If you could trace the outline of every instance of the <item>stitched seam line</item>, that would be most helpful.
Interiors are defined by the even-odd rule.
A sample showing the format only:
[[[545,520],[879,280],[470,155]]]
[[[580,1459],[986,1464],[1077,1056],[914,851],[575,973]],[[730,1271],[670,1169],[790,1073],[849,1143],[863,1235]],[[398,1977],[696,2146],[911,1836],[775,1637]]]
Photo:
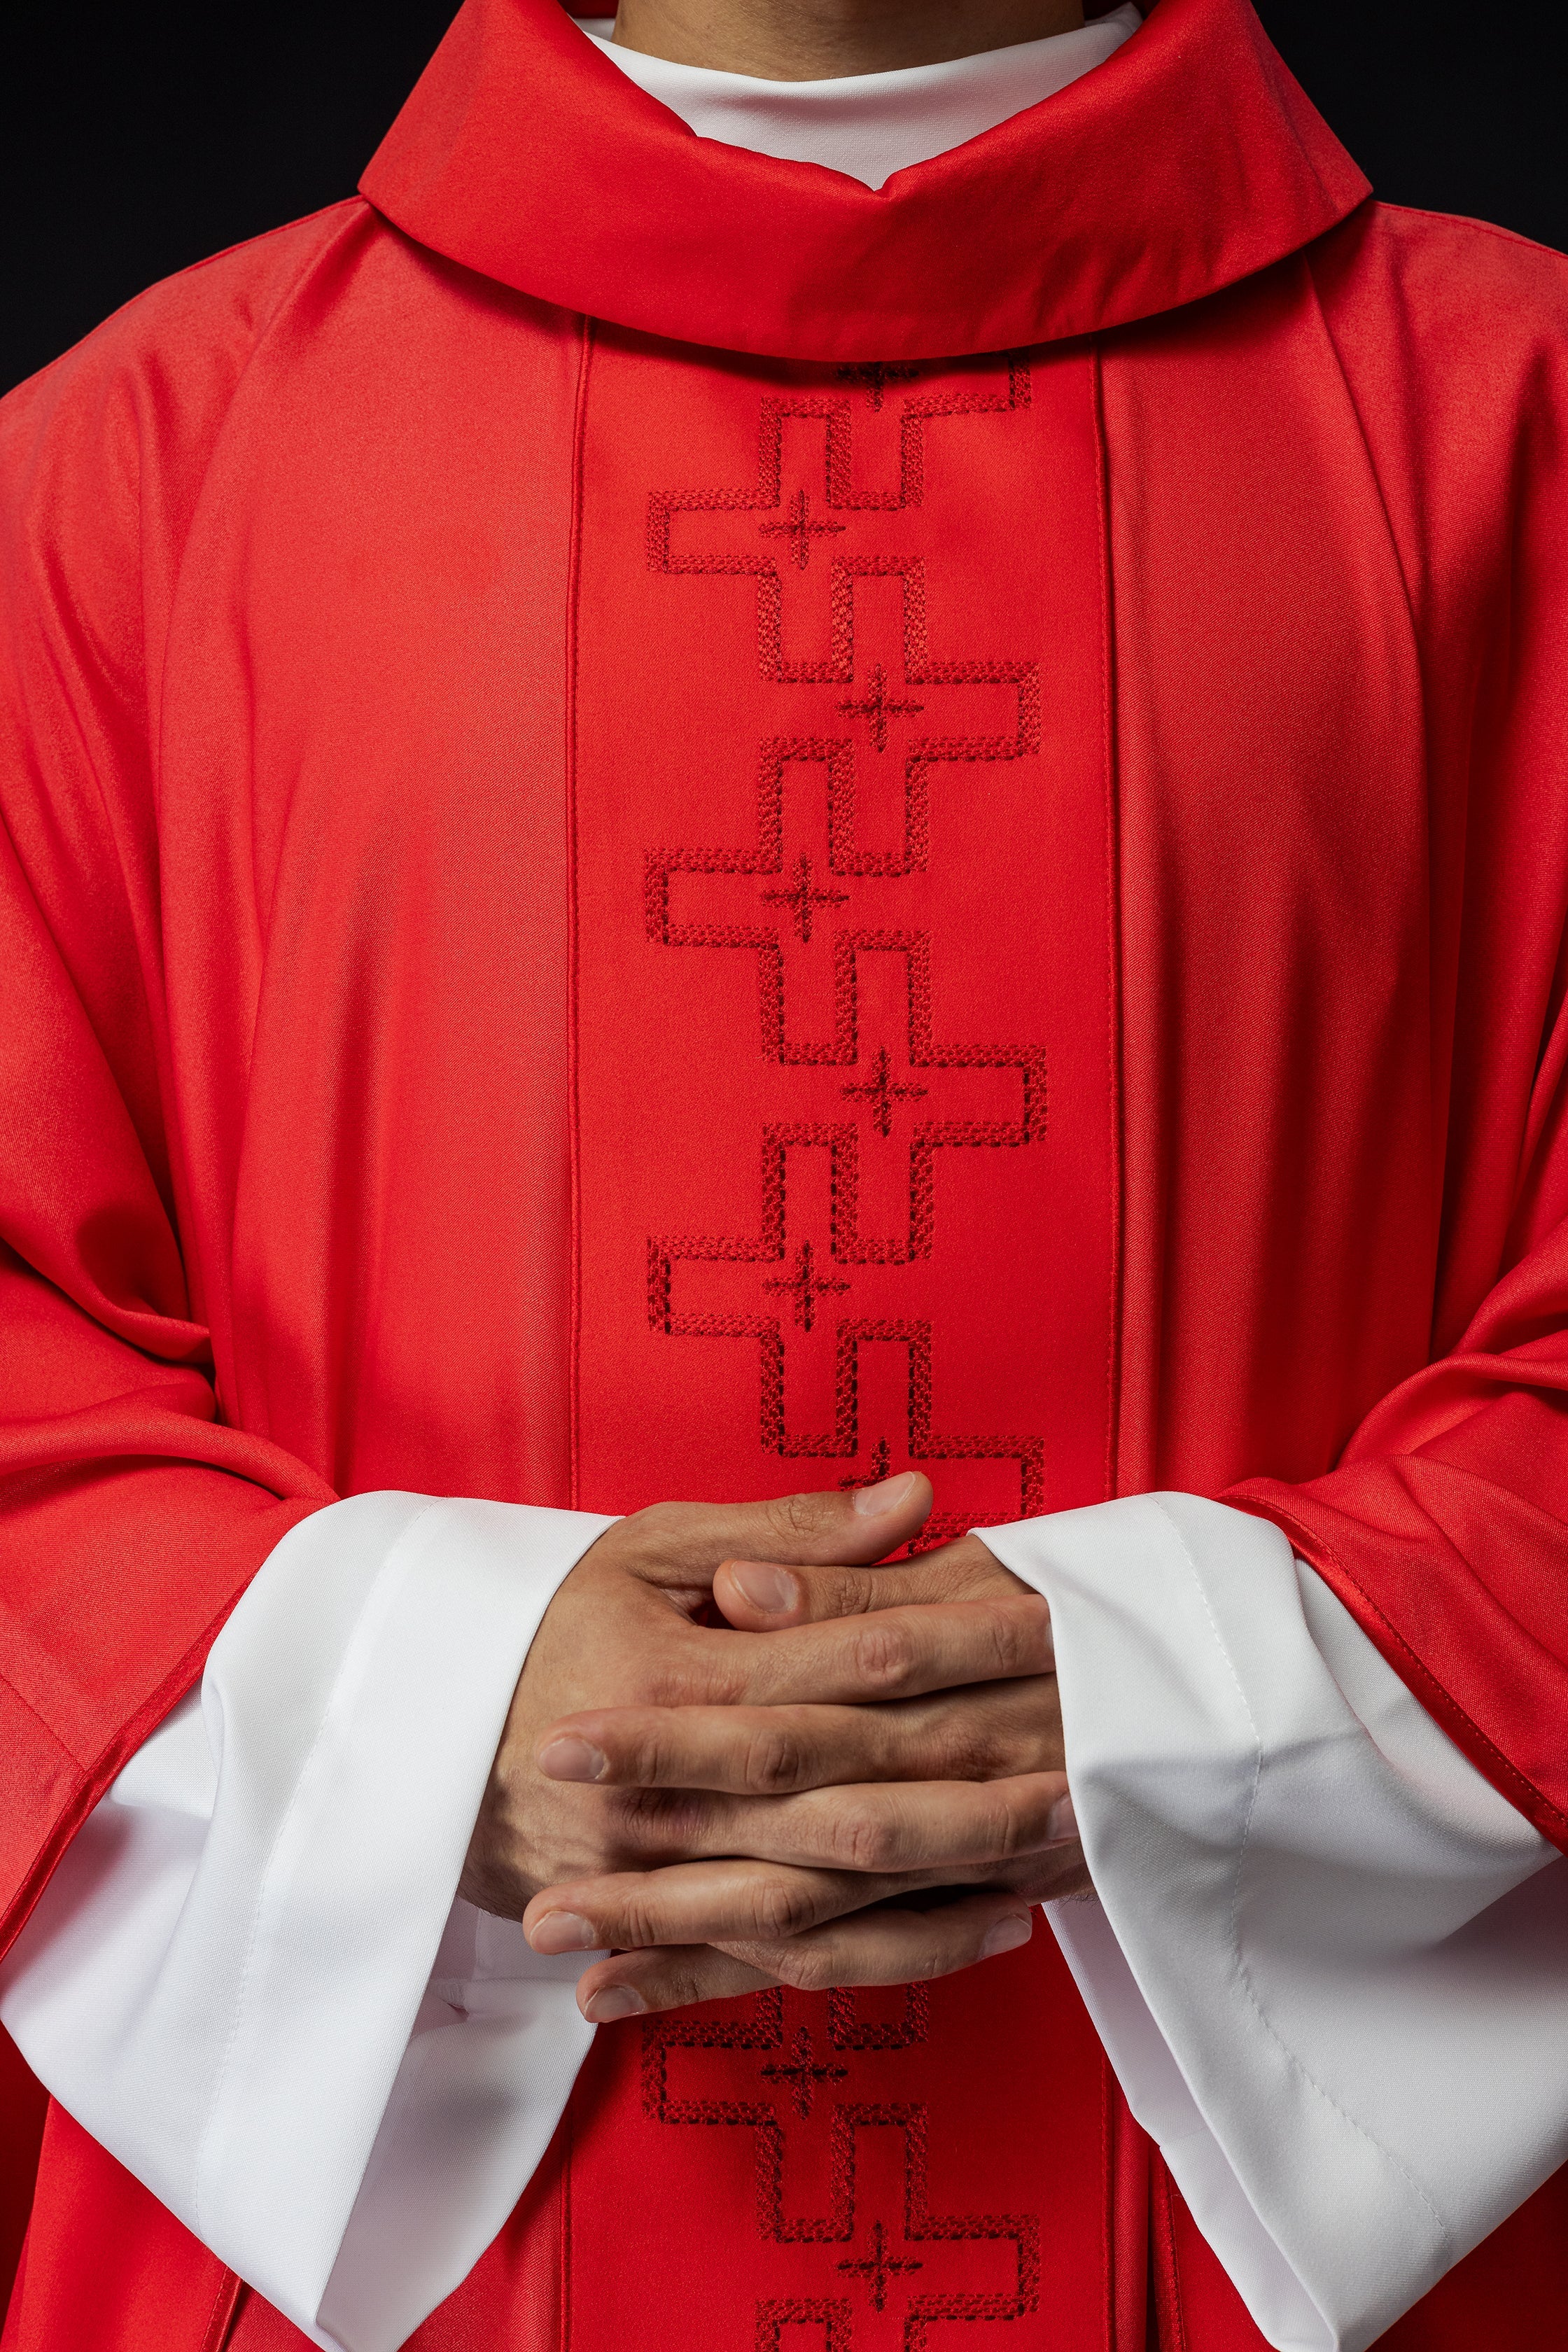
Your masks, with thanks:
[[[1404,1678],[1429,1695],[1433,1703],[1429,1710],[1441,1721],[1446,1711],[1464,1725],[1477,1745],[1491,1760],[1497,1775],[1521,1792],[1526,1801],[1519,1808],[1528,1814],[1537,1806],[1557,1824],[1559,1835],[1551,1841],[1568,1852],[1568,1817],[1510,1760],[1462,1705],[1440,1685],[1415,1649],[1326,1540],[1311,1526],[1272,1501],[1267,1507],[1240,1498],[1232,1507],[1244,1509],[1300,1537],[1300,1552],[1334,1570],[1384,1631],[1389,1643],[1407,1664]]]
[[[1392,215],[1400,219],[1424,220],[1448,226],[1454,226],[1528,250],[1550,255],[1553,261],[1560,261],[1561,256],[1557,249],[1499,225],[1465,215],[1450,214],[1430,208],[1404,205],[1373,197],[1374,206],[1383,216]]]
[[[1100,341],[1096,337],[1090,356],[1090,394],[1098,460],[1099,562],[1101,600],[1102,720],[1104,732],[1107,919],[1109,1181],[1110,1195],[1110,1306],[1107,1353],[1106,1497],[1118,1493],[1119,1474],[1124,1265],[1124,1136],[1121,1059],[1121,967],[1118,744],[1115,681],[1116,647],[1109,471],[1109,444],[1105,427]]]
[[[583,317],[573,433],[565,692],[565,766],[567,889],[567,1072],[571,1255],[568,1344],[569,1499],[571,1508],[580,1507],[581,1476],[582,1181],[581,1164],[578,855],[578,713],[583,515],[587,394],[594,331],[592,319]]]
[[[1425,694],[1426,683],[1420,657],[1422,642],[1412,583],[1406,568],[1405,558],[1389,508],[1384,484],[1367,432],[1362,406],[1351,380],[1345,359],[1333,331],[1310,250],[1301,257],[1314,314],[1356,429],[1356,433],[1377,498],[1384,533],[1400,583],[1416,672]]]
[[[1162,2184],[1173,2319],[1176,2339],[1173,2352],[1188,2352],[1188,2332],[1186,2327],[1181,2273],[1173,2206],[1173,2186],[1168,2172]]]
[[[164,1678],[89,1762],[83,1763],[6,1675],[0,1678],[81,1775],[71,1795],[37,1847],[8,1909],[0,1913],[0,1958],[4,1957],[26,1923],[69,1842],[141,1740],[158,1723],[200,1673],[200,1661],[240,1597],[237,1591],[226,1601]]]
[[[1157,1497],[1152,1497],[1170,1529],[1184,1560],[1219,1650],[1244,1711],[1253,1740],[1255,1762],[1245,1822],[1235,1868],[1230,1925],[1231,1948],[1237,1976],[1258,2021],[1296,2074],[1340,2119],[1383,2158],[1406,2184],[1433,2220],[1446,2242],[1451,2240],[1450,2226],[1421,2183],[1393,2151],[1342,2107],[1278,2032],[1260,2003],[1240,1948],[1239,1912],[1246,1860],[1263,1769],[1263,1747],[1245,1690],[1214,1612],[1194,1559],[1179,1526]]]
[[[1100,2213],[1106,2352],[1117,2352],[1116,2231],[1117,2137],[1114,2130],[1109,2063],[1101,2051],[1100,2066],[1101,2155],[1103,2179]]]
[[[203,2338],[202,2352],[223,2352],[232,2340],[234,2326],[244,2287],[237,2273],[226,2267],[222,2272]]]

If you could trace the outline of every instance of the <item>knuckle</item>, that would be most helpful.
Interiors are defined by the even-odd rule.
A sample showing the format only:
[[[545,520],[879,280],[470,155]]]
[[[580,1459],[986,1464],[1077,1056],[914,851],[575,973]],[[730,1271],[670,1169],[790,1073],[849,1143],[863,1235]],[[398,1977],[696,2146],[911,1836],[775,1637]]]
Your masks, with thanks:
[[[628,1525],[658,1552],[661,1553],[685,1531],[688,1515],[683,1506],[665,1502],[647,1507],[634,1515]]]
[[[792,1939],[815,1924],[813,1901],[808,1888],[797,1880],[766,1880],[754,1888],[752,1898],[752,1925],[750,1932],[756,1940],[771,1944]]]
[[[680,1851],[694,1843],[705,1823],[706,1807],[701,1798],[692,1791],[638,1786],[617,1791],[613,1815],[624,1842],[641,1853],[666,1853]]]
[[[605,1943],[621,1948],[640,1949],[656,1946],[661,1941],[663,1924],[658,1916],[658,1906],[642,1890],[632,1888],[620,1899],[613,1916],[603,1916],[595,1923],[602,1931]]]
[[[918,1654],[910,1628],[896,1618],[872,1614],[854,1634],[850,1653],[851,1671],[869,1691],[889,1694],[904,1686],[911,1677]]]
[[[785,1948],[773,1957],[772,1971],[792,1989],[805,1993],[829,1989],[836,1980],[830,1948],[825,1940],[803,1941]]]
[[[817,1588],[818,1615],[837,1618],[873,1613],[878,1606],[874,1578],[865,1571],[848,1570],[821,1576]]]
[[[1038,1675],[1053,1664],[1051,1646],[1051,1621],[1048,1604],[1041,1596],[1032,1593],[1011,1596],[1003,1603],[1014,1625],[1022,1663],[1019,1673],[1026,1675]]]
[[[805,1744],[797,1732],[786,1725],[765,1725],[752,1733],[743,1768],[744,1787],[752,1794],[768,1795],[792,1792],[806,1785],[808,1766]]]
[[[981,1817],[973,1842],[973,1852],[978,1861],[1004,1863],[1010,1860],[1026,1846],[1016,1810],[1009,1803],[1004,1802],[994,1808],[987,1808]]]
[[[808,1492],[777,1498],[767,1507],[769,1518],[785,1535],[795,1539],[813,1537],[822,1525],[824,1514],[824,1497]]]
[[[710,1997],[710,1990],[700,1966],[682,1964],[663,1971],[651,1984],[641,1987],[651,2008],[678,2009],[696,2005]]]
[[[1005,1744],[990,1726],[960,1717],[942,1726],[934,1745],[934,1762],[938,1769],[933,1777],[954,1781],[986,1781],[1007,1769],[1008,1759]]]
[[[1037,1850],[1046,1833],[1046,1802],[1026,1784],[1016,1787],[999,1800],[986,1825],[989,1834],[987,1851],[1000,1861],[1008,1861]]]
[[[854,1811],[842,1816],[835,1825],[833,1841],[837,1859],[847,1867],[864,1874],[884,1874],[896,1865],[901,1842],[895,1824],[883,1815]]]
[[[710,1702],[729,1703],[732,1683],[738,1692],[739,1677],[727,1667],[721,1650],[681,1642],[645,1663],[639,1679],[638,1697],[642,1704],[668,1710]]]
[[[658,1787],[672,1777],[669,1737],[657,1723],[635,1724],[617,1736],[612,1727],[600,1740],[608,1758],[608,1771],[615,1780],[630,1787]]]
[[[1015,1595],[1030,1590],[976,1537],[968,1535],[940,1556],[955,1596],[974,1596],[987,1593]]]

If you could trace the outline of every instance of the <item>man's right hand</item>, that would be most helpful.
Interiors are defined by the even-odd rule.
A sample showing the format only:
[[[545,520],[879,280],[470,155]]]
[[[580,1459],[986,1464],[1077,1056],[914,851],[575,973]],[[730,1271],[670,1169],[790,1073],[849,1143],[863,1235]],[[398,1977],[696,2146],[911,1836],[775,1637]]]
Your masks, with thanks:
[[[1065,1796],[1047,1604],[998,1572],[1000,1591],[945,1606],[898,1608],[754,1633],[711,1622],[713,1577],[727,1560],[773,1561],[809,1568],[870,1564],[916,1536],[931,1505],[928,1481],[910,1473],[875,1487],[737,1506],[655,1506],[608,1528],[566,1579],[542,1622],[519,1683],[470,1848],[460,1892],[485,1910],[518,1917],[544,1887],[662,1870],[666,1888],[683,1879],[668,1867],[740,1854],[757,1934],[774,1938],[909,1887],[978,1883],[1022,1855],[1061,1844],[1052,1821]],[[629,1784],[595,1749],[581,1718],[595,1709],[647,1708],[650,1725],[670,1721],[667,1709],[729,1710],[710,1717],[730,1761],[698,1788]],[[934,1974],[976,1958],[999,1923],[1018,1926],[1019,1897],[1006,1890],[980,1892],[929,1914],[929,1956],[912,1955],[910,1974]],[[569,1913],[552,1908],[547,1931],[530,1923],[536,1948],[591,1948],[600,1937]],[[967,1701],[968,1752],[953,1778],[942,1731],[942,1712],[954,1692]],[[888,1804],[895,1791],[864,1783],[940,1781],[936,1801]],[[816,1791],[804,1809],[781,1802],[800,1789]],[[733,1916],[736,1874],[727,1868],[725,1901]]]

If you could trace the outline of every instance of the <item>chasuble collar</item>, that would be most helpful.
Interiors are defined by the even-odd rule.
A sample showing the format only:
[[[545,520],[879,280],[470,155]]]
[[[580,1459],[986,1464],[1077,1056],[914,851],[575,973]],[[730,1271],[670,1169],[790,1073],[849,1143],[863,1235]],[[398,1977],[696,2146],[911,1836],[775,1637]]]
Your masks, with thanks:
[[[556,0],[468,0],[363,177],[363,193],[396,227],[445,257],[542,300],[668,339],[780,358],[830,362],[918,360],[1028,346],[1119,325],[1181,306],[1250,275],[1321,236],[1364,199],[1369,185],[1283,66],[1247,0],[1158,0],[1138,37],[1084,79],[942,155],[897,173],[878,191],[821,167],[746,152],[698,136],[586,42]]]

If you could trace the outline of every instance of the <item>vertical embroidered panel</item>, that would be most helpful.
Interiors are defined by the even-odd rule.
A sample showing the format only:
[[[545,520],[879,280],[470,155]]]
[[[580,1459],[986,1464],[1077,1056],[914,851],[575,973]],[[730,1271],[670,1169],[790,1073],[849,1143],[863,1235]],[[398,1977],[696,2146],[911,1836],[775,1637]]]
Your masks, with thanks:
[[[1105,1459],[1110,1252],[1110,1000],[1098,485],[1089,369],[1082,355],[847,370],[707,362],[605,330],[585,441],[577,806],[583,1202],[582,1501],[620,1510],[668,1496],[737,1498],[924,1469],[937,1488],[930,1542],[968,1527],[1099,1499]],[[1103,2268],[1098,2052],[1067,1979],[1043,1937],[1027,1952],[923,1992],[813,1999],[776,1993],[651,2024],[637,2071],[628,2036],[603,2036],[579,2103],[574,2164],[598,2186],[574,2198],[574,2344],[611,2352],[611,2306],[639,2296],[638,2338],[694,2352],[915,2352],[994,2327],[998,2347],[1096,2343]]]

